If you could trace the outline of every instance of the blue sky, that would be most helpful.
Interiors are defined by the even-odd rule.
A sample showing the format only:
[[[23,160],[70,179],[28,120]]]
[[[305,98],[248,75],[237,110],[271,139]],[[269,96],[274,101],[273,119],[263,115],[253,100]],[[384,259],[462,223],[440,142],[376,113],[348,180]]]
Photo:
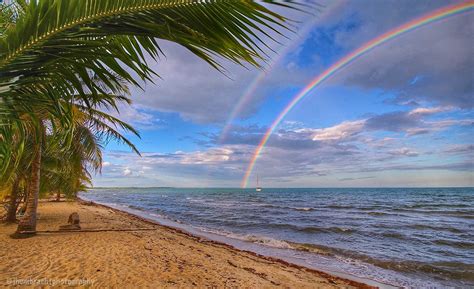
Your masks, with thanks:
[[[259,174],[263,187],[431,186],[474,186],[473,88],[474,76],[472,48],[474,12],[468,12],[418,29],[378,47],[358,60],[313,91],[290,112],[271,138],[258,161],[254,172]],[[281,10],[284,15],[300,21],[300,33],[288,34],[290,39],[280,39],[284,45],[272,44],[275,50],[287,52],[271,56],[282,59],[273,68],[267,68],[267,75],[233,123],[230,133],[222,142],[217,141],[228,116],[259,71],[253,68],[243,68],[224,62],[227,71],[225,75],[214,70],[186,50],[171,43],[163,42],[162,47],[167,56],[151,66],[162,78],[145,85],[143,90],[132,88],[133,106],[121,108],[120,118],[140,129],[141,139],[132,138],[142,153],[141,158],[122,145],[110,143],[106,146],[102,174],[94,177],[94,186],[238,187],[257,144],[270,124],[296,93],[327,67],[362,44],[390,29],[442,6],[460,1],[410,0],[378,1],[374,0],[342,1],[327,1],[316,16]],[[256,176],[252,174],[250,183],[254,184]],[[309,33],[301,33],[309,26]]]

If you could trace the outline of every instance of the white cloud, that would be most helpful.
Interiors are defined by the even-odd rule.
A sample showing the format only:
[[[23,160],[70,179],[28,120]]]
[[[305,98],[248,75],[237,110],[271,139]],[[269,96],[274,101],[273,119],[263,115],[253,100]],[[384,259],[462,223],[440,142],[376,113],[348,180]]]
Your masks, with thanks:
[[[132,176],[133,173],[132,170],[131,171],[128,167],[124,169],[122,173],[122,175],[128,177],[128,176]]]
[[[215,164],[229,161],[232,158],[233,150],[229,148],[214,148],[207,151],[202,152],[201,150],[196,152],[183,154],[181,161],[182,164]]]
[[[436,114],[441,112],[445,112],[449,111],[453,109],[453,108],[449,106],[447,107],[430,107],[432,108],[421,107],[414,109],[413,110],[409,112],[409,115],[417,116],[428,115]]]
[[[356,121],[346,121],[334,126],[326,128],[320,129],[314,129],[313,131],[312,140],[315,141],[341,140],[350,138],[360,133],[363,129],[365,124],[365,120],[358,120]]]
[[[113,109],[109,110],[108,113],[115,117],[140,129],[144,129],[155,128],[159,127],[162,123],[162,120],[154,116],[150,110],[151,109],[146,109],[142,106],[133,104],[131,105],[125,104],[121,104],[118,106],[119,112]]]
[[[415,157],[419,155],[420,154],[416,151],[406,147],[401,148],[388,151],[389,154],[397,156],[402,156]]]

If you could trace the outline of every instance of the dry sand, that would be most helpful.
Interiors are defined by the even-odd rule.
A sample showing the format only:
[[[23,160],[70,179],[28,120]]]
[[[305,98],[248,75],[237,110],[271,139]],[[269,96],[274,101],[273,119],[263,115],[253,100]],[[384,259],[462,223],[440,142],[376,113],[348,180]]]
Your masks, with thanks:
[[[369,288],[368,286],[312,270],[295,266],[276,260],[237,250],[226,245],[204,240],[174,229],[151,223],[134,216],[98,205],[82,202],[40,202],[38,226],[39,233],[33,237],[25,239],[13,239],[8,236],[16,230],[16,224],[0,224],[0,286],[27,283],[41,285],[64,285],[68,282],[73,285],[84,284],[93,287],[134,288],[161,288],[165,287],[180,288],[202,287],[222,288],[226,287],[239,288]],[[58,230],[59,226],[66,223],[71,212],[79,212],[82,229],[91,232],[44,232]],[[125,229],[129,231],[116,231]]]

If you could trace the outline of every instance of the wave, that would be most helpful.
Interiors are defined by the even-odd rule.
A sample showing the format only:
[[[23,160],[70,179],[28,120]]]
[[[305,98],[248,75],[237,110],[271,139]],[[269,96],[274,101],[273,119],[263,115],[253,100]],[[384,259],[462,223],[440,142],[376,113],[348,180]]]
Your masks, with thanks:
[[[432,275],[445,280],[458,280],[467,284],[474,282],[474,265],[460,262],[424,262],[408,260],[389,260],[376,258],[354,251],[346,249],[315,244],[293,242],[285,240],[281,240],[263,236],[249,234],[243,235],[222,231],[206,229],[201,229],[207,232],[227,237],[266,246],[276,248],[293,250],[335,258],[345,263],[364,262],[384,269],[396,271],[404,273],[420,273]]]
[[[388,213],[382,212],[377,211],[375,212],[369,212],[366,214],[373,216],[378,216],[393,215]]]
[[[376,205],[372,206],[356,207],[354,207],[358,210],[364,211],[379,210],[385,210],[393,208],[391,207],[393,206]]]
[[[266,228],[283,229],[289,230],[297,232],[310,233],[330,233],[347,234],[351,234],[357,232],[357,230],[352,228],[334,226],[330,227],[307,226],[300,226],[291,224],[283,223],[270,223],[266,224],[256,224],[257,228],[262,226]]]
[[[314,209],[315,208],[305,207],[291,207],[291,209],[298,211],[313,211]]]
[[[357,231],[355,229],[338,227],[304,227],[299,229],[298,230],[298,231],[303,232],[314,233],[318,232],[329,233],[334,233],[351,234]]]
[[[356,207],[348,205],[330,205],[326,206],[327,208],[336,209],[351,209],[356,208]]]
[[[125,205],[125,207],[127,207],[131,209],[142,211],[146,211],[145,210],[143,207],[134,205]]]
[[[474,211],[472,210],[431,210],[409,209],[401,207],[399,208],[394,208],[390,211],[401,212],[413,213],[422,214],[435,215],[456,217],[470,219],[474,219]]]
[[[303,247],[299,246],[295,247],[291,244],[299,244],[290,241],[275,239],[270,237],[253,234],[238,234],[231,232],[223,230],[217,230],[208,228],[198,227],[198,229],[205,232],[227,237],[240,240],[264,245],[272,247],[290,249],[302,249]],[[355,231],[354,230],[347,228],[331,227],[327,228],[317,227],[298,227],[290,225],[284,224],[274,224],[269,227],[281,227],[290,228],[301,232],[305,232],[314,233],[319,232],[328,233],[328,232],[349,234]],[[308,251],[306,248],[302,251]]]
[[[288,242],[281,240],[271,238],[267,237],[251,235],[247,235],[244,239],[244,240],[249,241],[253,243],[260,244],[271,247],[289,249],[294,249]]]
[[[210,200],[198,198],[186,197],[186,200],[190,202],[197,203],[208,203],[210,202],[214,200]]]
[[[445,280],[458,280],[466,283],[467,284],[474,284],[474,264],[468,264],[460,262],[423,262],[408,260],[387,260],[375,258],[358,252],[345,249],[313,244],[289,242],[293,249],[312,253],[335,257],[347,263],[351,263],[357,260],[385,269],[407,273],[423,273],[437,276]]]
[[[283,208],[287,208],[288,207],[278,205],[263,203],[253,203],[249,205],[252,206],[256,207],[271,208],[275,208],[279,209]]]
[[[434,226],[423,224],[416,224],[412,225],[407,225],[406,227],[411,229],[420,230],[424,230],[443,231],[448,231],[454,233],[463,233],[465,232],[461,230],[453,227],[441,226]]]
[[[287,210],[304,211],[311,211],[315,210],[315,208],[309,207],[295,207],[280,205],[264,203],[259,204],[255,203],[256,204],[249,204],[252,206],[267,208],[283,209]]]
[[[245,205],[253,207],[257,207],[275,209],[286,210],[303,211],[307,212],[310,211],[314,211],[315,209],[316,208],[308,207],[294,207],[282,205],[273,204],[263,203],[247,203],[249,204],[245,204]],[[242,205],[240,202],[239,205]]]
[[[344,262],[349,263],[360,261],[385,269],[406,273],[415,273],[420,272],[426,274],[435,275],[445,280],[458,280],[470,285],[474,280],[474,265],[460,262],[432,262],[432,263],[407,260],[385,260],[376,258],[350,250],[321,245],[295,242],[254,235],[241,235],[219,231],[210,231],[213,233],[236,239],[275,248],[287,249],[336,258]]]
[[[456,248],[472,250],[474,249],[474,243],[470,242],[460,241],[456,241],[443,239],[439,239],[432,242],[435,243],[435,244],[448,246]]]
[[[271,247],[285,249],[294,249],[290,244],[290,243],[285,241],[264,236],[249,234],[242,235],[222,230],[217,230],[206,228],[199,227],[198,229],[204,232],[222,236],[243,241],[251,242],[252,243],[259,244]]]
[[[408,260],[385,260],[376,258],[350,250],[345,249],[313,244],[292,242],[293,241],[279,240],[260,236],[250,235],[238,236],[231,234],[226,236],[242,240],[277,248],[281,248],[307,252],[321,255],[334,257],[346,260],[346,262],[354,262],[350,260],[357,260],[371,264],[379,267],[385,269],[408,273],[415,273],[419,272],[439,276],[446,280],[454,279],[470,283],[474,281],[474,265],[460,262],[423,262]],[[392,236],[398,238],[404,238],[403,235],[392,233]],[[473,244],[468,245],[473,246]]]
[[[467,204],[458,203],[450,204],[444,202],[442,203],[423,203],[407,205],[401,206],[401,208],[405,208],[409,209],[416,208],[444,208],[442,207],[449,208],[468,208],[471,206]]]
[[[323,246],[305,243],[288,242],[292,247],[294,249],[300,251],[308,252],[321,255],[328,256],[333,256],[334,254],[333,249],[325,246]]]
[[[391,231],[392,232],[385,232],[381,234],[384,237],[396,239],[406,239],[406,236],[403,234]]]

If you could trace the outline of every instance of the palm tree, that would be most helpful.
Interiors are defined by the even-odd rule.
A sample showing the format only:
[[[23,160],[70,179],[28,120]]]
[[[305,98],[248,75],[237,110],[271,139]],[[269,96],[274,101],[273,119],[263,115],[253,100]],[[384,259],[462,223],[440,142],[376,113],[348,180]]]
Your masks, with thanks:
[[[157,59],[162,52],[156,38],[172,41],[185,47],[217,69],[222,70],[218,57],[240,64],[249,63],[258,67],[265,54],[261,46],[267,46],[261,37],[273,39],[269,32],[279,34],[277,27],[283,27],[286,19],[254,1],[230,0],[167,0],[40,0],[27,2],[22,0],[4,17],[0,17],[0,97],[0,137],[6,144],[0,147],[0,172],[6,174],[14,160],[12,150],[22,151],[25,146],[24,136],[28,135],[33,141],[31,145],[31,164],[28,185],[29,192],[27,213],[20,223],[19,231],[36,231],[36,212],[40,183],[42,157],[49,123],[60,122],[65,131],[64,146],[71,146],[76,126],[64,103],[79,103],[88,109],[95,109],[102,105],[113,104],[114,100],[102,97],[109,92],[117,94],[121,87],[121,80],[133,85],[141,84],[134,76],[150,81],[155,72],[150,70],[146,58]],[[267,0],[263,2],[289,7],[293,1],[276,1]],[[12,146],[8,141],[16,136],[21,138]],[[28,125],[23,124],[20,117],[28,116]]]
[[[0,159],[4,166],[4,170],[0,176],[0,190],[10,192],[10,200],[6,220],[10,222],[16,221],[16,213],[20,197],[19,192],[21,191],[25,194],[28,180],[26,176],[30,173],[31,163],[33,158],[32,153],[28,148],[31,144],[32,140],[29,136],[30,128],[28,119],[19,117],[16,121],[13,118],[9,123],[4,122],[0,129],[0,155]]]
[[[17,197],[15,185],[19,175],[30,175],[26,180],[27,196],[26,211],[18,226],[18,232],[34,232],[36,225],[36,213],[39,194],[41,190],[57,188],[59,183],[64,192],[74,195],[83,184],[78,178],[85,182],[90,178],[86,167],[82,167],[82,157],[93,157],[92,151],[98,148],[90,145],[86,147],[89,151],[87,156],[79,155],[78,144],[85,145],[82,141],[87,135],[86,130],[90,129],[89,141],[99,140],[106,142],[113,139],[123,142],[133,150],[138,153],[134,145],[118,131],[117,127],[138,135],[132,127],[116,118],[97,109],[95,107],[117,109],[118,102],[131,103],[127,97],[110,93],[98,95],[85,105],[80,99],[77,103],[61,100],[54,101],[48,99],[32,106],[34,113],[29,112],[27,107],[20,113],[18,107],[11,107],[15,104],[7,101],[0,108],[4,113],[0,115],[0,138],[5,139],[5,142],[0,142],[0,155],[9,160],[3,163],[4,173],[0,175],[0,184],[10,184],[12,204]],[[76,163],[75,170],[63,171],[70,166],[62,166],[61,170],[54,169],[56,174],[51,171],[42,173],[42,168],[48,168],[45,164],[51,164],[51,149],[58,155],[71,160],[70,164]],[[123,94],[128,94],[128,88],[122,83],[116,88]],[[15,218],[16,206],[11,205],[9,215],[12,222]],[[40,178],[47,181],[41,186]],[[95,80],[97,84],[101,85],[100,80]],[[116,81],[120,81],[120,77],[116,76]],[[64,189],[67,183],[69,188]],[[56,179],[50,177],[55,175]]]
[[[103,145],[113,139],[129,145],[132,150],[137,151],[133,144],[117,130],[117,126],[138,136],[137,131],[127,124],[104,112],[76,104],[63,103],[66,106],[70,106],[68,110],[72,116],[75,128],[72,137],[74,141],[70,144],[66,144],[70,128],[63,126],[61,122],[55,119],[50,119],[45,127],[44,142],[41,152],[40,177],[43,181],[38,190],[44,194],[56,191],[73,197],[85,184],[90,182],[91,172],[100,171],[102,160],[101,150]],[[17,204],[19,185],[23,180],[25,174],[34,169],[32,159],[33,146],[37,144],[29,133],[24,136],[25,150],[14,152],[13,157],[21,159],[16,167],[11,169],[11,175],[2,175],[11,179],[8,189],[11,191],[11,202]],[[20,230],[26,230],[35,225],[35,219],[36,210],[31,204],[37,202],[37,198],[28,190],[28,200],[25,216],[20,223]],[[7,220],[14,221],[17,206],[10,206]],[[30,176],[28,186],[35,180]],[[118,99],[128,100],[124,97],[114,97]],[[8,180],[3,183],[8,185]]]
[[[58,194],[64,194],[69,197],[73,197],[88,184],[90,184],[92,173],[100,171],[102,164],[102,147],[110,138],[129,143],[132,149],[137,150],[122,134],[114,129],[111,125],[117,126],[118,125],[127,127],[129,131],[138,136],[138,133],[121,121],[114,117],[99,111],[95,111],[76,105],[72,105],[72,109],[76,126],[73,137],[74,141],[72,145],[68,146],[64,145],[64,135],[65,131],[61,130],[61,126],[56,125],[47,138],[43,159],[41,173],[41,179],[44,180],[41,184],[40,193],[45,194],[55,192]]]
[[[27,182],[26,176],[29,172],[29,167],[31,163],[31,154],[27,151],[22,152],[24,153],[19,154],[15,154],[14,157],[18,157],[20,158],[17,163],[17,165],[12,171],[13,174],[10,175],[11,180],[4,181],[2,186],[0,184],[0,189],[7,187],[7,191],[10,191],[10,201],[8,207],[6,218],[5,220],[8,222],[12,222],[16,221],[16,214],[21,198],[25,197],[27,190],[26,188]]]

